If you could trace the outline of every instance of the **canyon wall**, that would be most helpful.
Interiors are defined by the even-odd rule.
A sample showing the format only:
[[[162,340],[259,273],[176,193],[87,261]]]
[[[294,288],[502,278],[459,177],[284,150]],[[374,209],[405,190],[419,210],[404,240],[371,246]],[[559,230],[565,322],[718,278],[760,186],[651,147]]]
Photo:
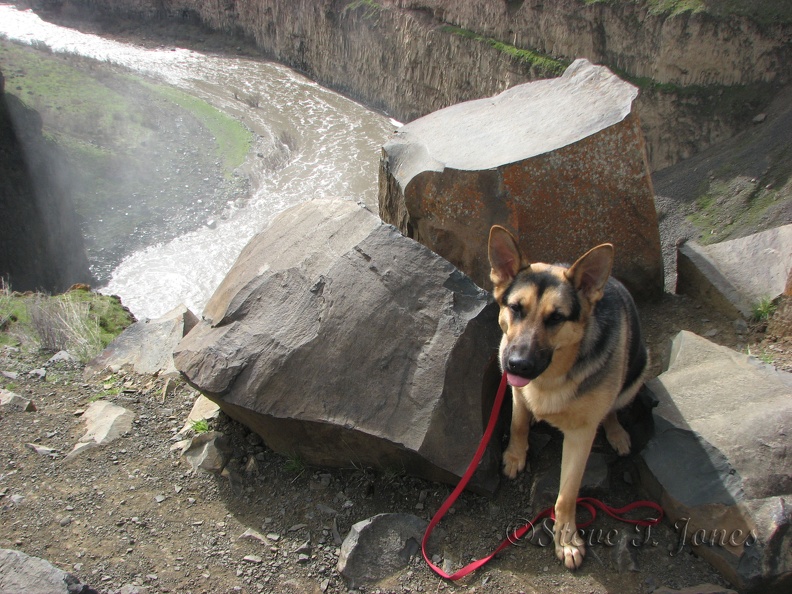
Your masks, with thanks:
[[[4,93],[4,79],[0,71],[0,277],[16,291],[39,290],[50,292],[61,292],[78,282],[90,283],[91,278],[81,232],[68,190],[68,180],[57,149],[42,136],[40,114],[28,108],[15,96]]]
[[[760,112],[779,87],[788,83],[792,69],[792,24],[786,20],[720,14],[716,11],[653,14],[642,2],[595,2],[580,0],[420,0],[82,0],[43,0],[45,5],[79,7],[116,15],[181,19],[195,14],[208,27],[253,38],[266,56],[301,70],[311,78],[405,122],[454,103],[489,96],[525,81],[559,75],[567,64],[580,56],[607,66],[642,89],[637,105],[653,169],[660,169],[734,134]],[[724,2],[712,0],[706,4],[718,7]]]

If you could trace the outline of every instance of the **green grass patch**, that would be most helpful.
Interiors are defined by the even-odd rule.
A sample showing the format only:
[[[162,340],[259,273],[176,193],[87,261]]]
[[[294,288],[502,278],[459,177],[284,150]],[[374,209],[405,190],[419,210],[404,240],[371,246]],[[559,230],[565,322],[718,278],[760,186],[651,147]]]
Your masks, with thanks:
[[[194,433],[199,434],[206,433],[210,431],[210,427],[208,421],[204,419],[193,420],[190,427]]]
[[[764,297],[752,307],[752,316],[755,322],[766,322],[774,313],[777,306],[771,298],[767,297]]]
[[[569,65],[568,61],[557,59],[533,50],[518,48],[510,44],[482,35],[470,30],[450,25],[442,26],[442,32],[448,33],[479,42],[486,43],[498,51],[508,55],[518,61],[536,68],[548,76],[560,76]]]
[[[748,179],[744,176],[735,175],[729,178],[715,180],[707,184],[704,190],[694,203],[694,211],[686,217],[700,232],[699,242],[704,245],[716,243],[743,235],[745,229],[753,229],[762,222],[768,211],[779,204],[779,190],[768,186],[760,179]]]
[[[14,94],[30,107],[39,113],[47,130],[59,130],[59,138],[68,137],[91,146],[94,151],[99,150],[117,152],[139,146],[151,135],[152,130],[142,125],[146,118],[146,113],[131,98],[109,84],[110,76],[106,72],[100,76],[92,76],[85,72],[85,60],[75,56],[62,57],[46,52],[38,51],[9,42],[3,42],[0,46],[0,64],[6,78],[6,91]],[[133,84],[133,78],[116,72],[115,77],[126,80],[127,84]]]
[[[196,118],[216,141],[212,156],[222,160],[228,174],[243,163],[252,143],[253,135],[243,124],[204,101],[173,87],[148,81],[140,77],[75,56],[62,56],[36,50],[5,41],[0,44],[0,64],[6,78],[6,89],[41,114],[46,129],[59,144],[72,154],[80,154],[87,160],[127,153],[146,145],[161,125],[140,98],[142,94],[150,94],[150,100],[165,100]]]
[[[124,254],[171,238],[203,223],[203,212],[222,209],[229,199],[246,194],[247,185],[235,172],[250,152],[254,136],[243,124],[204,101],[163,83],[155,82],[116,66],[73,55],[62,55],[0,39],[0,67],[5,75],[5,89],[41,115],[43,134],[52,144],[52,168],[64,182],[63,193],[70,194],[86,240],[86,250],[98,283],[107,279]],[[201,208],[195,206],[200,198]]]
[[[382,10],[382,6],[374,0],[353,0],[346,5],[342,10],[342,14],[346,14],[347,12],[356,10],[359,8],[365,8],[364,18],[371,18],[377,15]]]
[[[302,473],[307,469],[307,465],[300,455],[295,453],[294,455],[288,457],[284,462],[284,466],[285,470],[291,473],[298,474]]]
[[[785,0],[582,0],[584,5],[599,4],[616,5],[620,4],[643,5],[647,8],[647,13],[655,15],[667,15],[672,17],[686,13],[702,13],[721,18],[726,18],[736,16],[749,18],[761,25],[766,26],[785,24],[792,22],[792,3]]]
[[[671,16],[675,16],[686,12],[695,13],[706,11],[706,3],[702,0],[645,0],[650,14],[667,14]]]
[[[97,355],[119,334],[135,320],[116,297],[103,295],[85,290],[75,290],[59,295],[51,296],[43,294],[15,294],[7,285],[0,283],[0,344],[10,345],[53,352],[65,350],[85,363]]]
[[[774,357],[764,349],[758,352],[752,352],[752,351],[749,345],[746,349],[746,354],[757,359],[763,363],[770,365],[774,365],[775,361]]]
[[[214,138],[216,142],[215,156],[223,161],[226,172],[229,176],[232,171],[243,163],[249,151],[253,141],[253,133],[237,120],[217,109],[205,101],[183,92],[173,87],[148,83],[147,87],[156,93],[189,112],[203,124]]]

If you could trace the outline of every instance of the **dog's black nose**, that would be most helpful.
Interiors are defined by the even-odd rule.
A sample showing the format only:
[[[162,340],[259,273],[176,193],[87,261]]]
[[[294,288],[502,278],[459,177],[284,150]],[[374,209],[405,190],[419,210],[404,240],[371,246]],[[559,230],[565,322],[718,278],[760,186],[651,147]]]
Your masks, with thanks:
[[[535,376],[533,366],[529,360],[516,356],[508,357],[506,371],[513,374],[530,379],[534,379]]]
[[[508,357],[506,363],[506,372],[531,380],[537,378],[549,365],[551,357],[546,356],[541,352],[533,357],[526,357],[515,354]]]

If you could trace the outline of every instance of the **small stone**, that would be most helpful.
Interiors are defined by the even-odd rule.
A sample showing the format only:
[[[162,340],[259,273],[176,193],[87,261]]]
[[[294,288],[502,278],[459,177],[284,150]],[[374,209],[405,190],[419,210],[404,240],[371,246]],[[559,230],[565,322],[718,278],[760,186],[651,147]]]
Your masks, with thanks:
[[[155,500],[157,503],[161,503],[167,499],[167,497],[163,495],[160,494],[160,495],[155,496]]]
[[[267,539],[263,535],[258,532],[254,530],[249,528],[243,534],[238,537],[238,539],[249,539],[256,540],[263,543],[267,543]]]
[[[60,362],[69,363],[75,362],[78,360],[65,350],[61,350],[54,355],[48,360],[46,364],[49,365]]]
[[[61,527],[65,527],[71,524],[73,519],[69,516],[65,516],[59,520],[59,524]]]
[[[243,558],[244,561],[251,563],[258,564],[262,563],[263,559],[260,557],[256,555],[248,555]]]
[[[42,455],[50,456],[54,457],[58,455],[57,450],[45,446],[41,446],[33,443],[26,443],[25,446],[36,453]]]
[[[612,550],[612,557],[619,573],[634,572],[640,571],[638,561],[638,549],[632,543],[635,539],[635,535],[628,533],[624,533],[621,537],[616,545]]]
[[[266,535],[267,539],[273,542],[275,542],[279,541],[281,537],[278,533],[271,532]]]
[[[42,380],[46,379],[47,371],[44,367],[31,370],[28,373],[29,376]]]

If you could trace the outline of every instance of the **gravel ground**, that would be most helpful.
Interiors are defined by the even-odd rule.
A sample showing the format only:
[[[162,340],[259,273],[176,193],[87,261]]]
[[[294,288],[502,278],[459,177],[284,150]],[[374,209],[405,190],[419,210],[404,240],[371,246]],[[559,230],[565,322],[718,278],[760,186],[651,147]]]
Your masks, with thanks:
[[[362,468],[330,469],[309,467],[271,452],[249,430],[221,415],[212,425],[230,437],[234,452],[223,476],[193,471],[171,448],[198,394],[183,384],[163,397],[165,380],[121,372],[84,380],[81,365],[72,363],[45,364],[49,356],[6,347],[0,353],[0,386],[33,400],[38,412],[3,412],[0,421],[0,546],[47,559],[103,593],[118,592],[123,586],[137,586],[141,592],[344,592],[348,589],[336,569],[341,541],[354,523],[384,512],[411,513],[428,520],[452,488],[395,473],[382,473]],[[725,585],[721,578],[688,547],[676,555],[678,534],[665,522],[633,554],[638,571],[626,570],[606,541],[592,546],[582,569],[571,574],[557,562],[550,548],[521,544],[502,553],[492,564],[456,584],[435,577],[418,555],[407,568],[370,591],[391,592],[651,592],[661,586],[679,588],[708,582]],[[431,552],[460,564],[488,553],[512,529],[552,502],[552,493],[534,488],[531,473],[505,483],[493,498],[464,493],[442,525],[441,550]],[[683,326],[700,333],[715,332],[713,339],[735,347],[740,340],[756,342],[762,335],[738,334],[730,320],[703,317],[702,309],[684,297],[670,297],[641,311],[653,351]],[[66,462],[64,457],[86,430],[79,412],[100,396],[132,411],[137,415],[131,433],[106,446],[90,450]],[[611,464],[609,484],[596,494],[613,506],[641,499],[635,466],[629,457]],[[538,457],[530,461],[535,477],[555,477],[560,456],[560,435],[546,428]],[[601,536],[615,529],[613,542],[635,536],[632,529],[607,518],[598,518],[593,529]],[[248,528],[260,532],[265,540],[239,538]],[[55,449],[52,455],[38,454],[28,443]],[[606,443],[596,443],[594,451],[612,459]],[[47,371],[44,379],[28,372],[44,367]]]

